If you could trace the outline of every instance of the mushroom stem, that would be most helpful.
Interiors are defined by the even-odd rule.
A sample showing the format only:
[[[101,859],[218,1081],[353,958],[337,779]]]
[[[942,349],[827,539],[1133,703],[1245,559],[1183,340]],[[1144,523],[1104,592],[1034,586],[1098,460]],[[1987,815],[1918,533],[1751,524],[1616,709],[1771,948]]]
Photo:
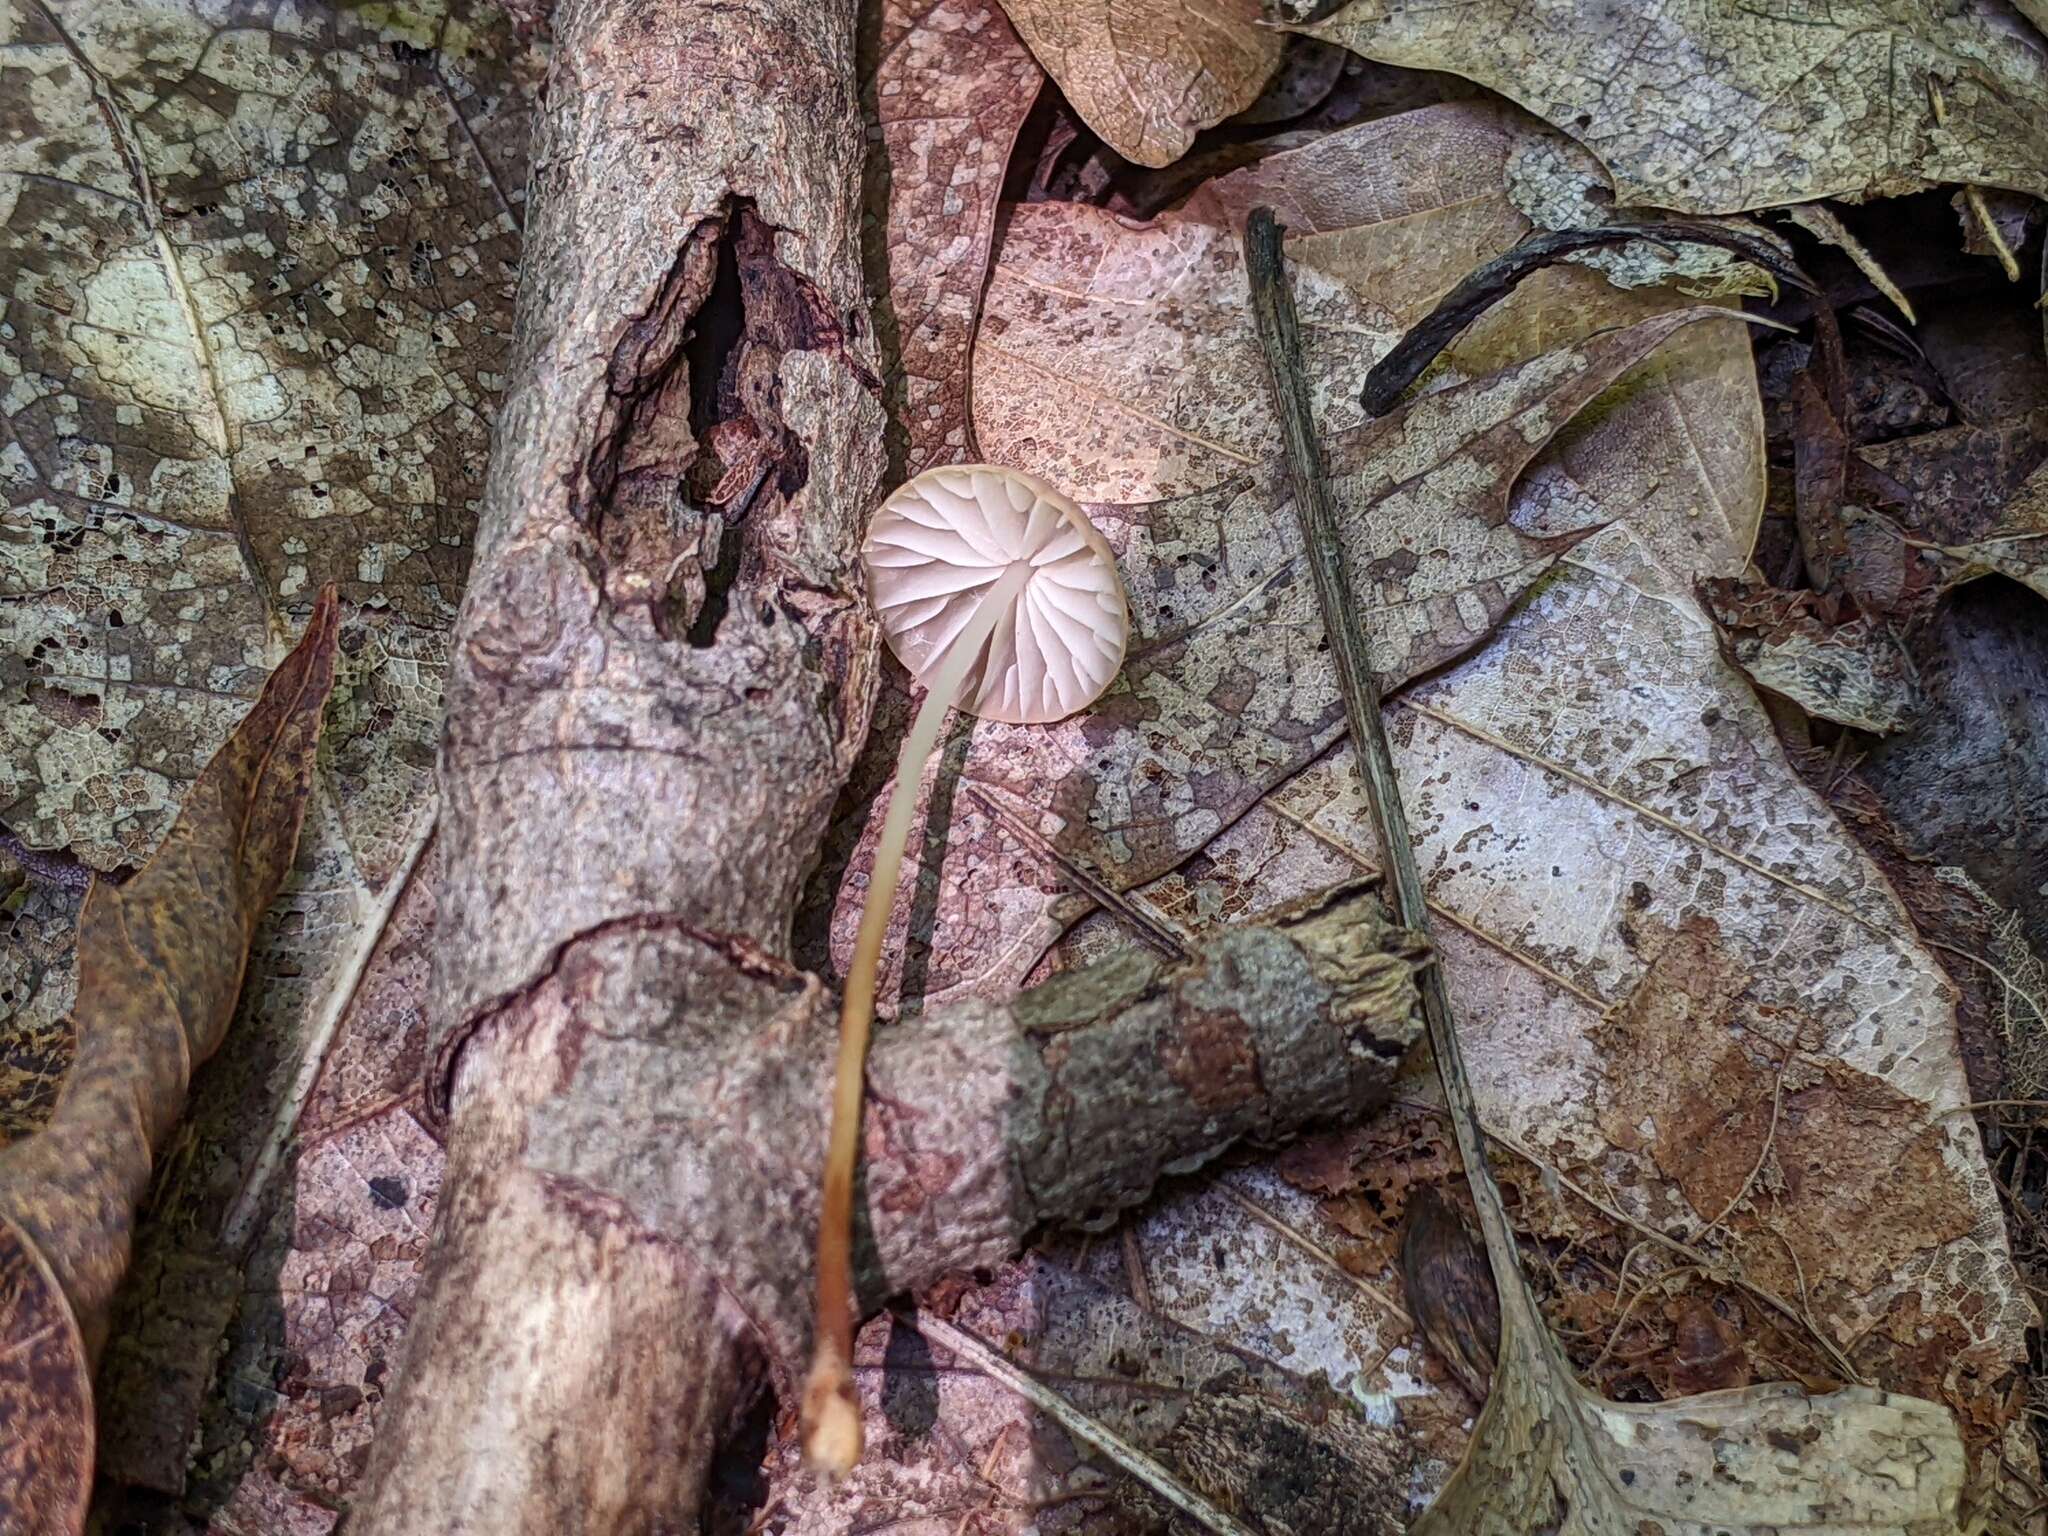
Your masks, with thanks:
[[[917,799],[917,785],[949,709],[1000,620],[1031,577],[1031,565],[1019,559],[988,589],[940,663],[901,750],[887,814],[877,843],[856,944],[843,992],[831,1128],[824,1174],[817,1251],[817,1310],[813,1358],[803,1395],[802,1420],[805,1459],[815,1470],[841,1476],[859,1462],[863,1436],[851,1375],[854,1306],[851,1281],[852,1200],[863,1105],[865,1059],[871,1030],[879,964]]]

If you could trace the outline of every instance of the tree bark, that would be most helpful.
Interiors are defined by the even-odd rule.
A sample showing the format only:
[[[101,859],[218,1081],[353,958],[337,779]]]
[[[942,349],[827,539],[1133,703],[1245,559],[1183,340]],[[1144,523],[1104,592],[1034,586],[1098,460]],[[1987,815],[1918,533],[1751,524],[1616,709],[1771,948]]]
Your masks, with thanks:
[[[515,375],[499,422],[473,572],[455,642],[441,765],[444,863],[430,1108],[446,1122],[451,1160],[407,1355],[351,1529],[364,1532],[661,1532],[691,1529],[715,1439],[761,1381],[788,1393],[808,1352],[810,1256],[834,1036],[825,988],[786,960],[794,904],[867,724],[877,657],[856,554],[883,464],[881,408],[856,245],[863,136],[855,107],[854,0],[565,0],[537,157]],[[1007,1254],[1045,1220],[1100,1222],[1243,1136],[1271,1139],[1375,1103],[1415,1035],[1416,941],[1351,890],[1266,927],[1221,934],[1179,967],[1134,953],[1002,1003],[970,1003],[883,1031],[873,1059],[857,1259],[869,1301]]]
[[[742,941],[666,922],[627,922],[577,945],[556,970],[473,1039],[458,1067],[449,1179],[400,1390],[385,1423],[359,1530],[654,1531],[690,1529],[710,1451],[763,1377],[791,1392],[809,1347],[810,1257],[836,1041],[832,1000],[819,982]],[[1004,1260],[1044,1223],[1103,1225],[1146,1196],[1161,1176],[1193,1169],[1244,1137],[1267,1142],[1381,1102],[1419,1028],[1415,979],[1422,950],[1367,891],[1343,888],[1260,927],[1222,931],[1179,965],[1135,949],[998,1003],[973,999],[883,1031],[872,1056],[856,1271],[864,1302],[921,1289],[947,1272]]]

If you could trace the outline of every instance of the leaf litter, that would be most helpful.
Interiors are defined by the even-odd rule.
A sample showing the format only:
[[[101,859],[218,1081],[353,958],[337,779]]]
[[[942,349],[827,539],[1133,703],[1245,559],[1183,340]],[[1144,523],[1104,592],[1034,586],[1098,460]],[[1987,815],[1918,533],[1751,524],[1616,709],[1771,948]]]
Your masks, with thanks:
[[[1434,1283],[1438,1316],[1414,1297],[1427,1337],[1455,1363],[1462,1386],[1486,1399],[1465,1455],[1414,1527],[1420,1532],[1556,1530],[1569,1533],[1750,1528],[1767,1533],[1793,1522],[1846,1530],[1943,1529],[1957,1526],[1966,1458],[1953,1419],[1942,1406],[1851,1387],[1814,1399],[1790,1383],[1623,1408],[1586,1389],[1538,1310],[1492,1170],[1443,970],[1433,968],[1418,979],[1432,1052],[1495,1285],[1497,1312],[1476,1305],[1484,1288],[1446,1268],[1441,1255],[1471,1245],[1426,1202],[1412,1212],[1404,1245],[1404,1278],[1414,1287]],[[1261,340],[1283,422],[1296,509],[1344,694],[1347,718],[1394,911],[1404,922],[1426,931],[1429,905],[1407,821],[1375,674],[1373,621],[1356,602],[1302,373],[1304,366],[1279,226],[1262,208],[1248,219],[1245,246]],[[1774,1089],[1770,1122],[1749,1175],[1708,1222],[1709,1231],[1733,1211],[1774,1147],[1781,1096]],[[1683,987],[1655,993],[1653,1009],[1691,996]]]
[[[1480,1102],[1522,1161],[1503,1173],[1546,1308],[1599,1333],[1604,1380],[1640,1334],[1652,1354],[1637,1376],[1666,1392],[1737,1378],[1755,1361],[1823,1388],[1831,1349],[1851,1346],[1855,1372],[1934,1397],[1960,1412],[1973,1451],[2011,1424],[2011,1373],[2026,1310],[1967,1118],[1949,983],[1911,938],[1894,886],[1924,925],[1939,907],[1961,926],[1940,929],[1972,952],[1949,967],[1994,1036],[2024,981],[2025,937],[1968,876],[1872,846],[1888,888],[1828,807],[1866,837],[1879,813],[1843,796],[1861,785],[1839,748],[1792,747],[1811,792],[1786,762],[1771,721],[1721,655],[1696,584],[1746,579],[1763,499],[1762,427],[1748,346],[1735,326],[1692,323],[1561,430],[1475,547],[1512,557],[1468,595],[1455,579],[1422,594],[1435,612],[1410,655],[1429,672],[1388,709],[1429,860],[1433,911],[1478,1063]],[[1472,100],[1353,128],[1337,126],[1364,78],[1305,66],[1291,99],[1276,78],[1268,91],[1282,136],[1230,150],[1217,163],[1251,165],[1205,183],[1148,228],[1071,203],[1006,208],[996,227],[1009,136],[1037,75],[989,6],[924,6],[885,18],[908,111],[883,121],[883,154],[902,168],[902,202],[877,210],[899,322],[898,428],[930,461],[982,453],[1039,472],[1119,514],[1132,549],[1181,533],[1192,571],[1148,566],[1154,632],[1215,610],[1217,589],[1274,551],[1250,498],[1271,498],[1265,523],[1288,522],[1235,263],[1235,225],[1256,201],[1278,203],[1294,228],[1319,414],[1329,444],[1362,424],[1353,407],[1365,371],[1470,268],[1497,254],[1532,226],[1601,222],[1640,210],[1605,211],[1620,201],[1726,211],[1779,200],[1780,183],[1812,188],[1854,162],[1862,187],[1894,192],[1925,173],[1998,182],[1997,127],[1977,83],[2036,68],[2000,36],[1972,52],[1982,20],[1895,7],[1884,14],[1912,49],[1975,38],[1905,121],[1922,139],[1869,152],[1866,120],[1834,121],[1797,94],[1744,166],[1716,156],[1692,169],[1714,194],[1695,203],[1658,196],[1629,153],[1641,114],[1600,117],[1600,141],[1553,111],[1583,149],[1495,102]],[[290,1092],[307,1091],[289,1209],[266,1250],[290,1268],[295,1299],[282,1310],[290,1348],[253,1337],[269,1326],[260,1303],[246,1315],[226,1377],[280,1386],[254,1458],[232,1445],[248,1415],[212,1412],[202,1463],[209,1498],[227,1498],[221,1529],[327,1531],[372,1429],[438,1181],[438,1149],[419,1131],[417,974],[431,940],[431,880],[408,874],[424,828],[403,821],[394,842],[381,807],[409,804],[412,779],[377,755],[398,721],[432,719],[432,651],[372,648],[360,716],[336,699],[342,748],[306,840],[341,850],[323,872],[326,889],[383,878],[381,931],[358,937],[355,1002],[328,1008],[334,1042]],[[1328,1452],[1347,1424],[1402,1437],[1352,1441],[1326,1475],[1393,1490],[1402,1506],[1358,1510],[1359,1529],[1387,1528],[1439,1484],[1464,1443],[1457,1402],[1394,1308],[1397,1224],[1455,1161],[1419,1080],[1412,1100],[1359,1132],[1378,1169],[1388,1124],[1425,1130],[1410,1174],[1327,1173],[1305,1194],[1252,1166],[1167,1201],[1137,1229],[1134,1242],[1063,1247],[938,1304],[1057,1379],[1065,1361],[1087,1358],[1042,1302],[1092,1276],[1095,1289],[1075,1312],[1107,1317],[1120,1338],[1176,1336],[1237,1355],[1266,1403],[1284,1396]],[[921,896],[906,1001],[987,987],[1123,939],[1069,891],[1060,868],[1085,868],[1184,931],[1236,920],[1375,861],[1344,744],[1290,719],[1327,663],[1295,633],[1298,611],[1272,632],[1234,630],[1244,660],[1284,642],[1289,692],[1249,765],[1206,725],[1194,752],[1175,751],[1161,720],[1115,718],[1095,727],[1150,769],[1129,806],[1053,799],[1045,779],[978,771],[981,736],[956,741],[943,770],[1000,807],[960,815]],[[275,597],[259,529],[251,566],[136,521],[148,534],[122,547],[165,572],[201,570],[238,618],[184,628],[156,622],[103,666],[48,662],[21,694],[25,739],[83,751],[90,792],[66,800],[44,766],[11,788],[25,852],[70,846],[107,866],[137,861],[179,796],[181,772],[154,779],[104,757],[151,678],[123,691],[135,662],[205,663],[175,676],[246,696],[296,612]],[[868,1507],[950,1528],[1081,1528],[1158,1517],[981,1377],[950,1368],[945,1409],[903,1434],[892,1481]],[[430,70],[485,173],[446,193],[462,147],[415,137],[447,201],[376,205],[425,228],[486,186],[515,209],[523,180],[523,114],[532,72],[458,17],[435,34],[395,21],[401,65]],[[1980,436],[1938,445],[1880,443],[1919,490],[1911,502],[1877,500],[1894,538],[1939,570],[1938,585],[1994,570],[2030,579],[1983,556],[2026,556],[2025,540],[2004,539],[2011,459],[1982,444],[2022,411],[1955,416]],[[1583,346],[1603,329],[1670,316],[1671,291],[1616,292],[1591,270],[1562,269],[1493,311],[1421,384],[1426,395]],[[1176,1393],[1153,1354],[1110,1360],[1117,1386],[1098,1404],[1071,1374],[1058,1385],[1089,1412],[1130,1425],[1140,1402],[1228,1406],[1177,1454],[1171,1433],[1136,1439],[1191,1486],[1217,1468],[1215,1446],[1261,1437],[1233,1387]],[[18,879],[5,981],[31,1021],[61,1018],[68,888],[48,878]],[[1886,365],[1910,384],[1885,400],[1853,378],[1848,431],[1892,437],[1903,413],[1940,410],[1941,326],[1911,268],[1877,240],[1870,247],[1927,316],[1925,364]],[[46,519],[32,530],[34,581],[69,579],[65,551],[86,547],[135,475],[60,485],[46,436],[17,431],[9,471],[19,464],[85,502],[85,543]],[[1885,1232],[1887,1194],[1873,1164],[1844,1179],[1835,1211],[1837,1159],[1862,1135],[1927,1174],[1926,1198],[1901,1230]],[[1716,1063],[1743,1089],[1711,1128],[1726,1145],[1700,1156],[1688,1140],[1703,1097],[1665,1080],[1662,1050]],[[1738,269],[1685,269],[1652,244],[1601,265],[1617,281],[1676,281],[1685,292],[1757,291]],[[1271,708],[1271,675],[1222,676],[1188,707],[1223,719]],[[2025,878],[2005,828],[2027,825],[2024,774],[1971,865]],[[1267,1529],[1332,1529],[1333,1515],[1267,1505],[1219,1480]],[[1663,1267],[1632,1255],[1652,1226],[1679,1232],[1702,1259]],[[1947,486],[2006,485],[1978,492],[1975,517],[1925,534],[1929,500],[1955,501]],[[905,1377],[886,1359],[900,1330],[879,1320],[862,1337],[885,1394]],[[1712,41],[1718,6],[1671,7],[1645,18]],[[24,1053],[21,1104],[62,1071],[61,1048]],[[1080,163],[1101,200],[1137,184],[1113,155]],[[1932,788],[1924,728],[1895,736],[1895,762]],[[2030,238],[2012,209],[1981,195],[1962,211],[1965,230],[1982,202],[2003,238]],[[776,1477],[770,1497],[808,1523],[826,1507]],[[352,162],[322,189],[345,204],[366,184]],[[385,482],[352,466],[311,501]],[[1218,107],[1150,118],[1170,139]],[[1854,78],[1854,51],[1828,61],[1815,88]],[[375,613],[346,588],[345,635]],[[84,96],[54,114],[101,132]],[[1353,558],[1400,557],[1363,530]],[[178,239],[220,210],[178,208]],[[1945,1451],[1926,1464],[1923,1487],[1947,1487]],[[165,1442],[152,1463],[183,1469],[183,1445]],[[985,300],[977,276],[990,238],[998,245]],[[438,620],[397,605],[404,623],[431,635]],[[73,689],[76,676],[108,680],[96,701]],[[233,484],[269,485],[226,456]],[[183,1282],[173,1268],[151,1278],[166,1293]],[[437,576],[450,609],[461,578]]]
[[[290,869],[314,776],[321,722],[336,670],[337,604],[331,587],[318,599],[304,637],[194,785],[179,818],[140,873],[119,887],[96,881],[82,905],[78,934],[79,982],[71,1016],[71,1056],[42,1117],[0,1150],[0,1411],[18,1430],[0,1467],[0,1526],[27,1531],[82,1529],[94,1471],[95,1416],[90,1376],[107,1340],[113,1297],[131,1258],[135,1218],[160,1148],[179,1119],[194,1068],[219,1049],[229,1030],[253,933]]]
[[[1946,1112],[1964,1101],[1946,978],[1912,939],[1891,890],[1787,764],[1768,718],[1724,660],[1690,585],[1744,570],[1762,502],[1761,430],[1725,435],[1756,409],[1746,350],[1623,392],[1642,416],[1612,409],[1522,482],[1529,525],[1586,533],[1478,654],[1393,705],[1397,753],[1431,876],[1441,944],[1468,1023],[1487,1122],[1620,1186],[1628,1220],[1690,1230],[1717,1247],[1724,1271],[1751,1268],[1805,1303],[1829,1343],[1858,1336],[1897,1387],[1958,1401],[1968,1422],[1995,1430],[2031,1309],[2003,1251],[2003,1221],[1969,1127]],[[1261,442],[1252,404],[1230,411],[1250,367],[1226,228],[1190,229],[1201,195],[1179,217],[1126,233],[1081,210],[1019,208],[998,251],[977,359],[976,419],[985,447],[1015,418],[1005,452],[1022,465],[1172,516],[1189,487],[1223,479]],[[1802,1118],[1828,1162],[1849,1125],[1895,1125],[1900,1148],[1923,1145],[1940,1202],[1923,1223],[1895,1222],[1879,1187],[1849,1181],[1838,1209],[1825,1178],[1747,1192],[1730,1226],[1712,1229],[1644,1150],[1612,1146],[1593,1106],[1646,1093],[1641,1077],[1610,1083],[1596,1043],[1601,1023],[1639,991],[1656,945],[1698,906],[1713,914],[1745,980],[1726,1011],[1697,1021],[1685,1048],[1731,1033],[1766,1063],[1779,1059],[1791,1021],[1818,1076]],[[1041,832],[1113,881],[1200,855],[1142,893],[1186,925],[1246,917],[1283,891],[1301,891],[1373,863],[1342,746],[1210,839],[1166,844],[1153,865],[1126,850],[1172,818],[1155,813],[1093,826],[1056,797]],[[923,990],[1009,984],[1075,914],[1073,902],[1022,887],[1014,849],[987,856],[956,813],[925,920],[932,925]],[[1373,354],[1338,283],[1318,284],[1319,226],[1294,241],[1327,441]],[[1273,1294],[1253,1264],[1224,1287],[1152,1289],[1183,1322],[1240,1338]],[[1026,402],[1053,394],[1076,371],[1124,458],[1071,431],[1031,432]],[[1349,1381],[1388,1351],[1333,1342],[1334,1352],[1275,1357]],[[1006,785],[1005,758],[976,732],[957,771],[967,783]],[[1408,276],[1399,230],[1388,244],[1327,239]],[[1139,1229],[1147,1253],[1170,1245],[1182,1213],[1169,1207]],[[1581,317],[1553,300],[1521,323],[1538,338]],[[1282,1275],[1317,1262],[1284,1245],[1272,1261]],[[1088,782],[1145,783],[1096,762]],[[1729,1159],[1760,1157],[1755,1121]],[[1286,153],[1238,176],[1286,176]],[[1455,198],[1458,219],[1485,217],[1483,200]],[[1167,328],[1156,365],[1135,341]],[[1456,189],[1457,162],[1438,155],[1430,167]],[[1512,211],[1499,215],[1502,244],[1520,232]],[[1497,346],[1525,339],[1496,317]],[[1782,1250],[1817,1233],[1826,1252]],[[1487,815],[1487,804],[1543,814]]]
[[[118,9],[32,6],[12,13],[0,95],[25,104],[0,182],[0,293],[6,293],[8,425],[0,440],[8,535],[0,561],[6,692],[0,699],[0,818],[31,860],[51,853],[115,875],[143,861],[330,581],[341,589],[339,676],[297,865],[254,944],[237,1043],[196,1085],[193,1113],[168,1150],[103,1375],[102,1472],[175,1493],[226,1329],[243,1298],[248,1241],[259,1232],[305,1091],[431,832],[440,683],[511,325],[533,96],[545,53],[502,9],[459,7],[414,15],[256,9],[232,25],[175,0]],[[9,955],[8,1011],[31,1023],[61,1017],[74,961],[55,941]]]
[[[1854,0],[1815,12],[1799,6],[1766,12],[1728,0],[1654,0],[1596,27],[1574,0],[1501,1],[1447,8],[1422,0],[1355,0],[1312,28],[1312,34],[1392,64],[1452,70],[1519,101],[1586,145],[1604,164],[1622,201],[1702,213],[1732,212],[1828,197],[1896,196],[1947,181],[2048,195],[2048,129],[2020,104],[2038,99],[2048,78],[2048,55],[2038,35],[1989,8],[1910,0]]]

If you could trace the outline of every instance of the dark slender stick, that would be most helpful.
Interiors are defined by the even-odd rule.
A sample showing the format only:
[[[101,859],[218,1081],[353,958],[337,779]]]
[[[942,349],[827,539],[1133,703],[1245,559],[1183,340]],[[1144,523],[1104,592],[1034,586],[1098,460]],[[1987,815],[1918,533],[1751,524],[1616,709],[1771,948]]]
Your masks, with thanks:
[[[1523,279],[1580,251],[1641,241],[1667,249],[1679,244],[1698,244],[1729,250],[1788,286],[1809,293],[1818,292],[1810,278],[1782,252],[1762,237],[1720,224],[1674,220],[1657,224],[1618,224],[1592,228],[1537,232],[1471,272],[1368,373],[1360,401],[1368,416],[1382,416],[1428,365],[1485,311],[1509,295]]]
[[[1122,920],[1143,941],[1169,959],[1186,961],[1190,953],[1185,937],[1100,880],[1097,876],[980,788],[969,785],[965,792],[1017,841],[1058,868],[1068,884]]]
[[[1398,922],[1419,932],[1428,932],[1428,907],[1381,711],[1380,689],[1370,663],[1369,636],[1348,574],[1314,426],[1295,305],[1285,272],[1280,229],[1269,208],[1253,209],[1245,233],[1245,254],[1253,314],[1269,371],[1309,566],[1338,674],[1355,753],[1374,820]],[[1527,1297],[1517,1265],[1513,1235],[1486,1160],[1486,1146],[1456,1034],[1441,965],[1417,973],[1426,1024],[1504,1309]]]

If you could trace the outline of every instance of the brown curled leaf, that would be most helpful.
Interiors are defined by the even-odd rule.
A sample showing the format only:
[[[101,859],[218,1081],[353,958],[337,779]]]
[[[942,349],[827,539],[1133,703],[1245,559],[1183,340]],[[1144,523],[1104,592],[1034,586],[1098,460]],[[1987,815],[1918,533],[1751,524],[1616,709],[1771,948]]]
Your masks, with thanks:
[[[89,1374],[105,1337],[109,1304],[128,1263],[136,1210],[149,1182],[155,1154],[183,1108],[192,1071],[221,1045],[234,1010],[254,929],[291,868],[313,775],[323,710],[334,679],[339,607],[331,587],[323,591],[303,639],[274,673],[256,704],[193,785],[177,821],[141,873],[120,887],[95,883],[78,922],[79,987],[72,1017],[77,1053],[44,1123],[0,1153],[0,1423],[17,1426],[0,1461],[0,1529],[41,1532],[78,1529],[90,1486],[94,1433]]]
[[[1879,734],[1901,730],[1914,720],[1920,701],[1911,663],[1895,635],[1868,617],[1854,615],[1838,595],[1804,590],[1787,591],[1735,578],[1713,578],[1698,584],[1700,601],[1719,628],[1724,654],[1759,685],[1791,699],[1810,715]]]
[[[1010,20],[1083,118],[1116,152],[1141,165],[1161,168],[1185,153],[1199,129],[1215,124],[1253,103],[1279,64],[1284,35],[1265,24],[1260,0],[1006,0]]]
[[[1962,426],[1862,448],[1848,470],[1866,485],[1869,499],[1899,531],[1909,548],[1945,556],[1944,587],[1995,571],[2048,596],[2048,409],[1986,426]]]
[[[1498,1352],[1501,1322],[1498,1294],[1483,1243],[1453,1204],[1434,1186],[1422,1186],[1409,1202],[1400,1252],[1405,1304],[1423,1333],[1427,1346],[1476,1404],[1485,1402]]]

